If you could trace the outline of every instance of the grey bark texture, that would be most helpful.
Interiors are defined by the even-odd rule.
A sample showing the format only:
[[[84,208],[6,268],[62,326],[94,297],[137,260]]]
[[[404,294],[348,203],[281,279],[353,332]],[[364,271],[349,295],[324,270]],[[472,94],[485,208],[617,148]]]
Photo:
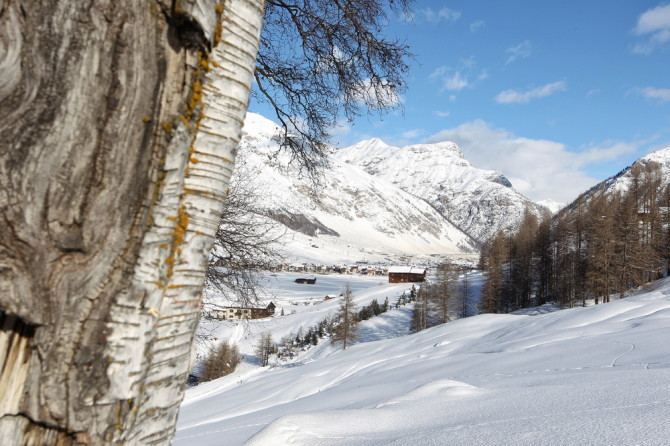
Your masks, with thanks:
[[[153,0],[30,0],[0,0],[0,315],[0,436],[3,444],[166,444],[171,440],[185,383],[204,272],[226,188],[247,103],[262,14],[263,0]],[[222,124],[213,142],[199,149],[198,129],[213,119]],[[229,78],[235,86],[221,92],[203,91],[217,76]],[[227,152],[221,154],[210,148],[223,139]],[[209,113],[206,95],[218,97]],[[213,71],[212,57],[219,58]]]

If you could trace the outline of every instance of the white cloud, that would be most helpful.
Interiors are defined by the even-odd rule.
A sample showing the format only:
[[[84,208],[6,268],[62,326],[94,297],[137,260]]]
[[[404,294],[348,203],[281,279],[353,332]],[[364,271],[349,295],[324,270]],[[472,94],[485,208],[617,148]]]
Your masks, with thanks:
[[[350,133],[352,129],[350,123],[343,119],[338,119],[334,126],[330,127],[328,133],[334,140],[338,140],[342,139]]]
[[[473,87],[479,82],[488,79],[488,72],[484,69],[480,71],[477,67],[476,59],[472,56],[471,57],[460,60],[457,67],[441,66],[434,70],[429,76],[430,80],[439,82],[441,85],[441,91],[460,91],[466,88]]]
[[[586,147],[580,153],[576,154],[574,161],[574,166],[577,168],[581,168],[590,165],[612,161],[618,159],[623,156],[635,153],[639,147],[640,143],[631,143],[612,141],[607,141],[599,145]]]
[[[473,32],[473,33],[477,31],[481,28],[485,26],[485,22],[482,20],[478,20],[476,21],[471,23],[470,26],[470,31]]]
[[[646,98],[658,100],[660,102],[670,102],[670,89],[662,89],[650,87],[645,87],[638,90],[640,94]]]
[[[550,199],[566,203],[575,199],[578,195],[598,182],[595,178],[591,178],[585,171],[585,167],[618,159],[621,156],[633,153],[638,149],[640,143],[606,142],[598,146],[587,147],[583,152],[569,152],[565,145],[559,142],[519,137],[504,129],[495,128],[482,120],[475,120],[451,129],[444,130],[428,138],[426,142],[452,141],[459,145],[466,158],[475,167],[494,170],[503,173],[512,183],[515,188],[527,196],[535,200]]]
[[[530,40],[526,40],[518,45],[507,49],[506,52],[509,55],[505,63],[507,64],[511,63],[520,58],[527,58],[532,55],[533,49]]]
[[[414,130],[409,130],[402,133],[401,136],[403,139],[407,139],[410,140],[416,138],[424,133],[424,130],[420,129],[412,129]]]
[[[444,90],[453,91],[459,91],[469,86],[470,84],[468,80],[461,73],[457,71],[451,75],[444,77],[442,81]]]
[[[633,53],[644,54],[650,54],[658,47],[670,42],[670,3],[650,9],[641,14],[633,31],[636,35],[647,38],[643,42],[639,42],[633,46]]]
[[[545,97],[553,94],[557,92],[567,90],[566,82],[562,81],[551,83],[527,91],[507,90],[500,92],[495,98],[496,102],[503,104],[514,103],[527,103],[533,99]]]
[[[437,110],[433,112],[436,116],[442,118],[447,117],[451,114],[450,113],[449,111],[443,111]]]
[[[427,23],[435,25],[441,22],[456,22],[461,16],[461,12],[452,10],[448,8],[444,7],[438,10],[434,10],[431,8],[422,8],[410,12],[401,18],[404,22],[419,24]]]

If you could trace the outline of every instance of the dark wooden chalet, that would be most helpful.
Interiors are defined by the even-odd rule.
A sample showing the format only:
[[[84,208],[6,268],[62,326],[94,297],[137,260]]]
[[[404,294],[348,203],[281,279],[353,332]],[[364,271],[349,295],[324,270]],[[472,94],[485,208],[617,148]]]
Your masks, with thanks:
[[[420,282],[424,282],[426,279],[426,274],[427,270],[423,268],[407,266],[398,266],[394,267],[390,267],[388,271],[389,283],[399,283]]]

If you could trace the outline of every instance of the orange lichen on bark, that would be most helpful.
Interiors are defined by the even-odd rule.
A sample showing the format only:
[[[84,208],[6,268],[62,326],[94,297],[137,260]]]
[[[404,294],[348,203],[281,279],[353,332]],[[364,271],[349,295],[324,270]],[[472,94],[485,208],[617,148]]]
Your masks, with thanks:
[[[178,210],[177,216],[168,217],[168,219],[175,222],[174,228],[171,234],[172,238],[171,251],[170,255],[164,261],[167,265],[167,270],[168,280],[172,275],[177,258],[181,255],[181,249],[180,247],[184,242],[185,237],[189,221],[189,218],[184,205],[181,205]]]

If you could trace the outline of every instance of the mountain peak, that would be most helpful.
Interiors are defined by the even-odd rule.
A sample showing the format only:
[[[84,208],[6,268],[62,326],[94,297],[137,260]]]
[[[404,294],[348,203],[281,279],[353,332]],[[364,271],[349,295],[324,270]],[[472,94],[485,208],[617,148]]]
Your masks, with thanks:
[[[259,137],[270,138],[278,134],[281,127],[270,119],[268,119],[261,115],[256,113],[248,112],[246,115],[243,128],[243,134],[253,137]]]
[[[379,140],[368,140],[336,152],[335,157],[343,162],[358,166],[369,174],[383,179],[429,204],[475,240],[484,241],[500,230],[513,231],[517,229],[527,210],[538,216],[545,210],[542,206],[535,204],[512,187],[511,182],[499,172],[475,168],[466,159],[456,144],[448,141],[429,144],[417,144],[401,148],[390,147]]]
[[[406,150],[417,152],[429,153],[437,155],[453,157],[454,156],[458,158],[465,159],[463,154],[455,142],[448,141],[433,143],[426,143],[416,144],[405,147]]]
[[[648,161],[653,161],[665,165],[670,165],[670,145],[668,147],[655,151],[641,158],[641,160]]]

